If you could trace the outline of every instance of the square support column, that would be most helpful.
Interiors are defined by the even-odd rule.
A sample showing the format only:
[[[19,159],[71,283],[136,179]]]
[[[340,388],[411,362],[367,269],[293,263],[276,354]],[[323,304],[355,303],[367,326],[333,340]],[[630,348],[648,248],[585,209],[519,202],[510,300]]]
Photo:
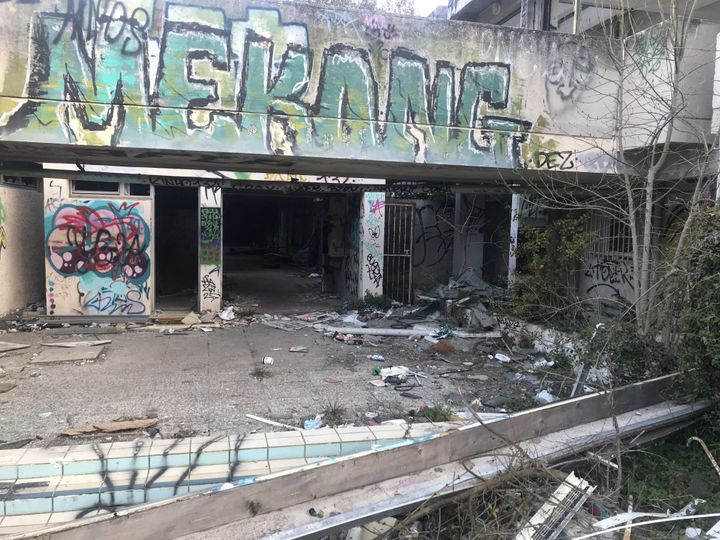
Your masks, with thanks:
[[[198,304],[200,313],[210,312],[214,314],[219,312],[222,307],[222,253],[223,249],[222,236],[222,192],[221,188],[200,187],[199,192],[199,265]]]
[[[362,299],[366,294],[383,295],[384,253],[385,214],[385,193],[364,193],[361,200],[360,219],[360,244],[358,296]]]

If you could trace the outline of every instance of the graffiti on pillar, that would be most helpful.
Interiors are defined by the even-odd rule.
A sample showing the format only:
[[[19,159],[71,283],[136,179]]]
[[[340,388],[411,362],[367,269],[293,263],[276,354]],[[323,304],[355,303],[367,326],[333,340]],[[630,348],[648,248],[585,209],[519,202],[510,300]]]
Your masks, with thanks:
[[[46,247],[46,259],[49,282],[48,294],[52,296],[49,314],[139,315],[148,313],[150,304],[150,284],[151,262],[150,253],[151,231],[148,218],[150,203],[100,200],[61,200],[56,209],[45,215]]]
[[[200,264],[207,265],[220,266],[222,261],[221,244],[221,209],[216,207],[200,207]]]
[[[220,277],[220,267],[214,266],[206,273],[201,277],[201,286],[202,290],[201,292],[203,300],[214,301],[221,298],[221,291],[219,283]]]
[[[7,246],[6,231],[5,233],[4,223],[6,219],[6,209],[1,199],[0,201],[0,258],[1,260],[3,250],[5,250]]]
[[[360,232],[364,272],[363,280],[364,284],[362,291],[374,294],[382,294],[383,266],[384,257],[385,199],[385,193],[364,193],[361,208],[361,228]]]
[[[477,27],[461,23],[456,27],[469,43],[483,43],[483,47],[443,46],[428,23],[388,15],[349,13],[298,6],[255,7],[242,0],[216,7],[179,4],[162,0],[89,2],[82,0],[39,0],[21,13],[34,11],[30,20],[18,20],[19,14],[0,19],[0,27],[8,37],[19,35],[19,57],[5,66],[4,80],[22,81],[0,97],[0,139],[27,142],[148,149],[133,156],[151,159],[166,150],[238,153],[269,156],[300,156],[514,168],[536,168],[531,159],[526,164],[522,153],[539,112],[525,106],[527,96],[540,90],[530,88],[525,68],[513,79],[513,64],[526,62],[513,43],[531,43],[541,70],[545,69],[550,110],[571,107],[568,102],[591,83],[595,66],[594,56],[585,44],[565,44],[562,37],[520,33],[513,29]]]

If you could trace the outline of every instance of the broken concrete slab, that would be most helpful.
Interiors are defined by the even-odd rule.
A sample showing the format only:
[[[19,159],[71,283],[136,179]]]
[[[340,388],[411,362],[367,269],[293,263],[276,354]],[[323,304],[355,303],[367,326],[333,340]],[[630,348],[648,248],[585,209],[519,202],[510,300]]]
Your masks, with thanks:
[[[102,346],[113,342],[110,340],[100,340],[96,341],[85,341],[63,342],[54,343],[46,342],[41,343],[42,346],[68,348],[85,347]]]
[[[30,364],[53,364],[73,362],[79,362],[96,361],[100,356],[105,348],[102,346],[98,347],[90,346],[82,346],[71,348],[53,348],[44,350],[37,356],[31,360]]]
[[[30,347],[32,345],[25,344],[21,344],[8,342],[0,341],[0,353],[8,352],[25,349]]]

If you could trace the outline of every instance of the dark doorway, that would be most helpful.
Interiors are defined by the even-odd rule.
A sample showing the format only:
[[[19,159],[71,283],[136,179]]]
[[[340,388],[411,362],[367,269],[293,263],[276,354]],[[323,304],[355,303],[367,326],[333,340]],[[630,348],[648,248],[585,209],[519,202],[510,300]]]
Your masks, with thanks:
[[[155,187],[155,280],[157,295],[157,308],[164,311],[173,310],[188,311],[196,307],[198,276],[198,192],[195,188]]]
[[[228,191],[223,193],[224,285],[224,298],[236,305],[253,308],[263,313],[301,313],[328,308],[335,303],[323,295],[320,274],[327,249],[324,240],[324,219],[327,203],[326,197],[310,195],[288,195],[262,194]]]

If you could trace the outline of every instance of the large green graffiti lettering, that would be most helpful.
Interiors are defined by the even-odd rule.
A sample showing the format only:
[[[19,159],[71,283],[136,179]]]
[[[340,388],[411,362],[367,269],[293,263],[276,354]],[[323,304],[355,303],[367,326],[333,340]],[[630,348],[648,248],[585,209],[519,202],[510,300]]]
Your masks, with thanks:
[[[285,22],[278,8],[246,8],[242,17],[232,18],[223,9],[166,3],[162,11],[148,0],[118,1],[68,0],[64,11],[37,11],[32,19],[27,83],[24,98],[0,103],[0,138],[95,146],[210,150],[216,152],[327,157],[517,168],[524,166],[521,149],[532,123],[510,115],[511,65],[497,62],[464,62],[458,65],[403,46],[397,30],[378,33],[378,20],[362,32],[353,23],[342,26],[346,39],[336,39],[322,24],[313,26],[319,46],[314,47],[307,23]]]

